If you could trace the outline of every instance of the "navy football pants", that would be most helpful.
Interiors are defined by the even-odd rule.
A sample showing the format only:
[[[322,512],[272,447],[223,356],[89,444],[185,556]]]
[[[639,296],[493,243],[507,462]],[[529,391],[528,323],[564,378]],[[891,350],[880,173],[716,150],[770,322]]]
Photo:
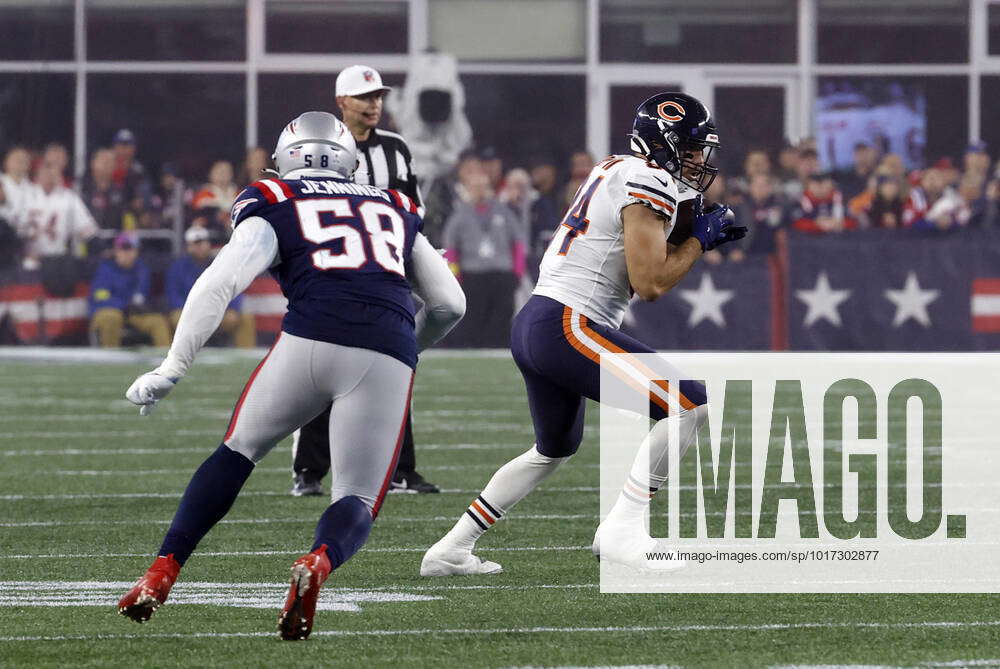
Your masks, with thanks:
[[[595,323],[579,312],[548,297],[533,295],[514,319],[511,338],[511,350],[525,382],[539,453],[549,457],[565,457],[574,454],[582,441],[585,398],[601,401],[601,353],[627,354],[604,359],[606,368],[621,386],[648,399],[650,417],[659,420],[666,417],[674,400],[670,395],[667,380],[680,379],[678,412],[708,403],[704,387],[700,382],[688,380],[675,368],[661,360],[654,362],[628,357],[627,353],[656,353],[653,349],[618,330]]]

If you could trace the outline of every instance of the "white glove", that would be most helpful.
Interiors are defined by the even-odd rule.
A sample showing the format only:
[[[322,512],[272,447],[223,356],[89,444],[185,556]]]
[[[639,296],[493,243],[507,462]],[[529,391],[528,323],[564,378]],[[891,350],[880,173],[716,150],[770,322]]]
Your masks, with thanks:
[[[154,371],[144,374],[136,379],[126,392],[125,396],[132,403],[140,406],[140,415],[145,416],[150,414],[158,401],[164,398],[176,384],[177,379],[168,378]]]

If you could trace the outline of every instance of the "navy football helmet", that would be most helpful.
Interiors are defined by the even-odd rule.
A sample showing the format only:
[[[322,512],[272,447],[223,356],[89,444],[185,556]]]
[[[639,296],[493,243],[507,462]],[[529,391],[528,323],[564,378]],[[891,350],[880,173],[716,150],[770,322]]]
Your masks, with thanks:
[[[665,92],[650,97],[637,108],[632,131],[628,136],[631,150],[663,168],[686,185],[700,192],[707,190],[718,173],[718,168],[710,164],[711,155],[720,145],[714,121],[708,108],[696,98],[679,92]],[[702,150],[703,162],[698,163],[685,155]]]

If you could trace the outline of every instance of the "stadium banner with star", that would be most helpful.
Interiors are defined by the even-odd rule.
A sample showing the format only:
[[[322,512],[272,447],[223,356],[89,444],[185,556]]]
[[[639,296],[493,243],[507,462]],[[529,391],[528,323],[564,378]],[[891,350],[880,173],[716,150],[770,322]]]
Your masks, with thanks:
[[[787,247],[788,321],[790,349],[795,350],[929,351],[996,350],[1000,344],[1000,236],[978,230],[947,234],[929,232],[868,230],[837,235],[789,235]]]
[[[1000,234],[977,230],[943,234],[930,232],[867,230],[822,236],[791,232],[779,257],[754,256],[718,264],[699,263],[672,291],[651,304],[634,297],[622,329],[659,350],[942,351],[1000,350]]]
[[[711,350],[767,350],[772,348],[772,313],[773,291],[772,264],[767,256],[757,256],[738,262],[728,262],[717,265],[697,264],[679,284],[655,302],[644,302],[635,297],[623,325],[625,331],[658,350],[680,349]]]

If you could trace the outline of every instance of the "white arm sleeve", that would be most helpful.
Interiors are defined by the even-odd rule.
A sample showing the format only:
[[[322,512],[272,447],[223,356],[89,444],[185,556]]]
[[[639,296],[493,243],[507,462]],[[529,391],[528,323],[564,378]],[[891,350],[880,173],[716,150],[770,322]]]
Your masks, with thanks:
[[[424,303],[424,307],[417,315],[417,341],[419,350],[425,350],[444,337],[464,316],[466,304],[464,292],[445,260],[422,234],[416,234],[411,257],[412,265],[412,274],[409,278],[413,291]]]
[[[186,374],[198,352],[218,327],[231,300],[246,289],[255,278],[278,261],[278,240],[272,228],[262,217],[249,217],[236,227],[228,244],[222,248],[210,266],[201,274],[188,295],[167,357],[155,372],[169,378],[178,379]]]

